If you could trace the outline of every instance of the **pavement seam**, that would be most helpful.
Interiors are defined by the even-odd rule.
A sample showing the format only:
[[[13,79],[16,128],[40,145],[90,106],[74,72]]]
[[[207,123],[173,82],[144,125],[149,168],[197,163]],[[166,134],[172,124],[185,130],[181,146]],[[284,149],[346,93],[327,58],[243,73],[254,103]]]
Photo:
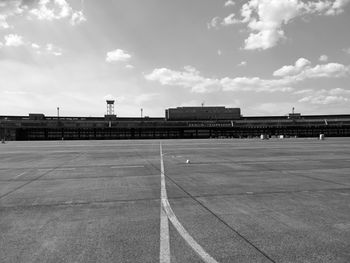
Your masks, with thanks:
[[[120,176],[94,176],[88,177],[90,176],[80,177],[72,177],[54,178],[48,178],[38,179],[35,181],[47,181],[66,180],[71,180],[90,179],[111,178],[120,178],[139,177],[155,177],[160,175],[122,175]],[[29,179],[10,179],[6,180],[0,180],[0,182],[21,182],[25,181],[26,182],[31,180]],[[54,169],[49,172],[56,170]]]
[[[116,167],[113,169],[118,168],[128,168],[130,167],[135,168],[135,166],[142,166],[142,164],[138,165],[130,164],[131,165],[126,164],[119,166],[119,167],[115,165],[111,164],[104,164],[100,165],[90,165],[66,166],[63,168],[73,168],[78,169],[85,168],[89,168],[94,167],[92,168],[107,167]],[[53,166],[55,167],[30,167],[12,168],[0,168],[0,171],[7,170],[15,170],[13,169],[21,170],[34,169],[38,170],[43,169],[41,170],[57,169],[57,167]]]
[[[330,183],[338,185],[347,186],[349,186],[349,184],[336,182],[337,181],[330,180],[319,178],[317,178],[310,176],[298,174],[294,174],[293,172],[285,171],[286,174],[298,177],[307,178],[312,179],[318,181]]]
[[[33,182],[34,182],[58,168],[62,167],[65,163],[68,163],[72,161],[85,154],[86,153],[79,153],[76,157],[71,159],[67,161],[66,161],[60,165],[46,172],[41,175],[36,177],[17,187],[4,194],[0,196],[0,200],[5,197],[20,189]]]
[[[43,207],[57,206],[61,206],[90,205],[102,203],[123,203],[132,202],[155,201],[160,201],[162,198],[146,198],[142,199],[130,199],[108,200],[99,200],[88,202],[66,202],[47,204],[24,205],[14,206],[0,206],[0,209],[17,208]],[[329,188],[331,189],[309,190],[292,191],[278,192],[273,192],[251,193],[241,193],[233,194],[203,195],[191,195],[195,198],[217,197],[234,196],[251,196],[258,195],[281,194],[288,194],[308,192],[336,191],[349,191],[350,188]],[[168,201],[169,200],[192,199],[192,197],[186,196],[180,196],[176,197],[168,197]]]

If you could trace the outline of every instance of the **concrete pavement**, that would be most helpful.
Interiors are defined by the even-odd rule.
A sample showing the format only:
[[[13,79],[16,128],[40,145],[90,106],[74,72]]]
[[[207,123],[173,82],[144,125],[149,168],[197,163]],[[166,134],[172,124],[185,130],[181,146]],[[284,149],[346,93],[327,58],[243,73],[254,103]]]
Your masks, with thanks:
[[[350,138],[332,138],[321,141],[315,139],[292,139],[263,141],[254,139],[238,140],[162,140],[165,181],[169,204],[178,220],[194,240],[211,256],[218,262],[350,262]],[[0,262],[159,262],[160,244],[160,173],[161,169],[160,160],[159,141],[70,141],[48,142],[10,142],[0,146]],[[188,244],[169,221],[170,262],[204,262]]]

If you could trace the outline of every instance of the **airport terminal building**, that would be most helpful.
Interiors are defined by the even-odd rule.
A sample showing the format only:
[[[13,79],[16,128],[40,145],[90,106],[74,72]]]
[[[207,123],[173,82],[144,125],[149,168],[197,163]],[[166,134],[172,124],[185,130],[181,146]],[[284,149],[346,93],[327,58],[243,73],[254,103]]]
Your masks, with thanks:
[[[165,109],[165,117],[120,117],[115,115],[111,108],[111,101],[105,117],[74,117],[46,116],[42,114],[30,114],[26,116],[0,116],[0,138],[7,140],[72,140],[127,139],[156,139],[197,138],[246,138],[257,137],[264,133],[269,137],[277,136],[292,137],[317,137],[321,134],[330,137],[341,137],[350,136],[350,115],[302,115],[294,112],[286,116],[270,116],[248,117],[242,116],[240,108],[227,108],[222,106],[210,107],[181,107]]]

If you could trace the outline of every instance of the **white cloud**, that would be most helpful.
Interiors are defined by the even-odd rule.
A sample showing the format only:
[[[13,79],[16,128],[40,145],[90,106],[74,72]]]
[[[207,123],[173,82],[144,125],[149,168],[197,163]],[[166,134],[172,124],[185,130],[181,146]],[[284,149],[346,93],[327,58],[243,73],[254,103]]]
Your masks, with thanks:
[[[245,49],[249,50],[260,49],[267,49],[272,47],[275,46],[280,39],[284,38],[284,33],[282,30],[266,29],[256,33],[250,33],[249,37],[245,40]]]
[[[27,15],[28,18],[36,18],[40,20],[50,20],[48,21],[63,19],[65,18],[70,19],[70,23],[73,25],[79,24],[87,20],[86,19],[82,11],[75,11],[66,0],[34,0],[30,1],[20,0],[0,0],[0,28],[8,29],[12,27],[8,22],[8,18],[17,15]]]
[[[343,49],[343,51],[350,55],[350,47],[348,48]]]
[[[235,4],[236,3],[232,0],[227,0],[224,5],[225,7],[234,6]]]
[[[341,88],[334,88],[336,89],[331,89],[329,92],[330,95],[345,95],[350,94],[350,90],[346,90]]]
[[[54,20],[58,20],[66,18],[70,19],[70,23],[73,25],[77,25],[87,20],[86,19],[82,11],[74,11],[70,4],[65,0],[39,0],[36,8],[32,8],[29,12],[30,16],[34,17],[40,20],[46,20],[50,21]]]
[[[284,80],[265,80],[258,78],[245,78],[247,77],[230,78],[226,77],[221,79],[211,78],[206,78],[200,75],[199,71],[192,67],[187,66],[184,71],[176,71],[164,68],[155,69],[152,73],[145,75],[146,80],[158,81],[163,85],[182,86],[180,87],[191,88],[191,92],[203,93],[216,91],[220,89],[227,91],[287,91],[292,89],[285,86]]]
[[[222,51],[219,49],[218,51],[217,49],[217,53],[220,57],[222,55]]]
[[[19,46],[24,45],[24,42],[22,36],[20,36],[16,34],[11,34],[4,36],[5,41],[5,45],[8,46],[18,47]]]
[[[70,21],[72,25],[76,25],[86,21],[87,20],[82,11],[77,11],[72,14],[71,19]]]
[[[22,1],[20,0],[9,0],[5,1],[0,1],[0,28],[6,29],[11,28],[11,25],[8,24],[7,19],[10,17],[23,13],[23,12],[25,8],[22,6],[21,5]]]
[[[341,88],[335,88],[328,90],[324,89],[318,90],[307,90],[306,89],[304,93],[298,93],[301,94],[305,94],[306,96],[298,100],[302,103],[321,105],[334,104],[344,103],[350,101],[350,90],[346,90]]]
[[[296,94],[308,94],[314,92],[314,90],[310,89],[302,89],[304,90],[299,90],[292,93]]]
[[[207,25],[208,29],[214,28],[218,28],[218,27],[220,24],[222,19],[219,17],[214,17]]]
[[[227,26],[240,23],[240,21],[239,20],[235,18],[235,14],[231,13],[233,14],[231,14],[224,18],[223,19],[219,17],[214,17],[207,25],[208,29],[214,28],[217,29],[220,27],[218,26]]]
[[[240,66],[246,66],[247,64],[247,62],[246,61],[242,61],[237,65]]]
[[[280,39],[284,38],[284,32],[281,28],[283,24],[287,24],[288,22],[299,14],[299,1],[295,0],[250,0],[242,9],[241,14],[248,23],[248,27],[252,32],[245,41],[245,49],[267,49],[275,46]]]
[[[348,98],[340,96],[333,96],[320,95],[316,96],[308,96],[303,98],[299,100],[299,102],[304,103],[318,104],[325,105],[331,104],[348,102],[349,100]]]
[[[48,43],[46,46],[46,52],[49,54],[56,56],[61,56],[62,54],[62,49],[56,46],[51,43]]]
[[[322,77],[335,78],[344,77],[348,75],[350,71],[350,67],[342,64],[336,63],[329,63],[327,64],[321,65],[317,65],[312,68],[311,67],[307,67],[307,68],[297,75],[295,77],[296,80],[303,80],[309,78],[324,78]]]
[[[322,55],[319,57],[319,61],[323,62],[327,62],[328,60],[328,56],[326,55]]]
[[[134,69],[135,67],[133,65],[129,64],[125,66],[125,68],[130,69]]]
[[[42,20],[48,20],[50,21],[56,19],[61,19],[67,17],[71,8],[68,3],[64,0],[63,1],[49,0],[40,0],[38,4],[37,8],[35,8],[31,9],[29,13],[37,18],[37,19]]]
[[[168,85],[179,86],[189,88],[194,92],[202,93],[211,91],[218,90],[219,86],[219,80],[217,79],[205,78],[201,76],[199,71],[194,68],[190,66],[184,66],[185,71],[176,71],[165,68],[154,69],[152,73],[145,75],[146,80],[158,81],[163,85]]]
[[[281,68],[273,72],[273,76],[282,77],[299,74],[304,68],[311,64],[312,63],[308,60],[304,58],[299,58],[295,63],[295,65],[292,65],[284,66]]]
[[[119,49],[114,50],[109,52],[107,52],[106,59],[107,62],[115,62],[119,61],[124,62],[129,61],[131,57],[131,55],[127,53],[123,50]]]
[[[222,20],[221,25],[226,26],[227,26],[235,24],[240,23],[239,20],[238,21],[235,17],[235,14],[233,13],[229,15]]]
[[[6,20],[7,17],[3,16],[0,16],[0,28],[2,28],[6,29],[10,27]]]
[[[52,51],[54,49],[53,44],[49,43],[46,45],[46,49],[49,51]]]
[[[320,78],[324,77],[335,78],[344,77],[348,75],[350,71],[350,66],[346,66],[342,64],[336,63],[330,63],[326,64],[318,65],[311,67],[311,62],[305,58],[301,58],[296,61],[294,66],[292,65],[284,66],[272,73],[276,77],[281,77],[288,78],[292,81],[301,81],[305,79]]]
[[[150,74],[146,74],[145,79],[153,81],[157,81],[162,85],[178,86],[186,88],[190,88],[192,92],[202,93],[205,92],[211,92],[219,90],[230,91],[244,91],[267,92],[288,92],[293,90],[294,85],[307,79],[326,78],[336,78],[348,76],[350,71],[350,66],[346,66],[338,63],[330,63],[322,65],[310,66],[311,62],[306,59],[302,58],[297,60],[294,66],[285,66],[273,73],[274,77],[280,77],[277,79],[262,79],[258,77],[239,77],[233,78],[225,77],[220,79],[214,78],[207,78],[202,76],[199,71],[192,67],[186,66],[183,71],[177,71],[165,68],[158,68],[153,70]]]
[[[264,50],[276,46],[281,40],[285,38],[285,33],[283,29],[284,25],[288,24],[296,18],[307,14],[328,15],[337,15],[343,12],[345,7],[350,1],[350,0],[337,0],[333,1],[325,0],[320,0],[316,2],[312,1],[292,0],[250,0],[243,5],[240,11],[242,19],[236,19],[233,14],[222,20],[221,18],[216,17],[211,21],[210,25],[217,28],[220,25],[225,26],[240,23],[246,23],[250,33],[247,39],[246,38],[244,48],[248,50],[260,49]]]
[[[311,89],[307,89],[301,90],[294,92],[294,94],[300,94],[317,95],[329,95],[336,96],[340,95],[341,96],[345,96],[350,95],[350,90],[345,89],[341,88],[334,88],[329,90],[325,89],[315,90]]]
[[[11,34],[4,36],[5,41],[4,46],[11,47],[21,47],[19,46],[29,47],[33,49],[38,54],[47,54],[56,56],[60,56],[64,53],[62,53],[62,49],[50,43],[49,43],[44,46],[43,47],[36,43],[23,40],[23,37],[16,34]],[[0,41],[0,46],[1,48],[2,44]]]
[[[37,43],[32,43],[31,46],[33,49],[40,49],[40,45],[36,44]]]
[[[262,79],[258,77],[243,77],[229,78],[227,77],[220,80],[220,82],[224,91],[244,91],[267,92],[285,92],[294,90],[290,85],[289,81],[284,79],[275,80],[271,79]]]
[[[343,12],[344,11],[344,7],[350,2],[349,0],[335,0],[331,5],[329,8],[328,5],[325,9],[325,14],[328,15],[337,15]],[[329,3],[328,1],[325,3]]]

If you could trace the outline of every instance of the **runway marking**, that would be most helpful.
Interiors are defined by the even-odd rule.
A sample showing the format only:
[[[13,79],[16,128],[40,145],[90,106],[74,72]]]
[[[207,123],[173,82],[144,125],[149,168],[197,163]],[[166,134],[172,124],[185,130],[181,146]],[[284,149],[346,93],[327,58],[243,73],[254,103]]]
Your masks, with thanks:
[[[160,215],[160,263],[170,263],[170,250],[169,231],[168,218],[165,209],[163,208],[163,204],[162,199],[167,200],[166,183],[165,185],[164,167],[162,150],[162,146],[160,143],[160,147],[161,169],[161,194]]]
[[[160,216],[160,242],[160,263],[170,263],[170,248],[169,235],[169,231],[168,218],[164,209],[161,203]]]
[[[201,257],[204,262],[209,263],[218,263],[215,259],[208,254],[195,240],[187,231],[182,225],[177,218],[171,207],[167,197],[164,168],[163,155],[162,150],[162,146],[160,143],[161,174],[161,221],[160,244],[160,262],[170,262],[169,232],[168,226],[168,218],[175,228],[182,237],[195,252]],[[167,217],[165,220],[165,214]],[[162,221],[164,224],[162,226]],[[169,261],[162,261],[167,260]]]

